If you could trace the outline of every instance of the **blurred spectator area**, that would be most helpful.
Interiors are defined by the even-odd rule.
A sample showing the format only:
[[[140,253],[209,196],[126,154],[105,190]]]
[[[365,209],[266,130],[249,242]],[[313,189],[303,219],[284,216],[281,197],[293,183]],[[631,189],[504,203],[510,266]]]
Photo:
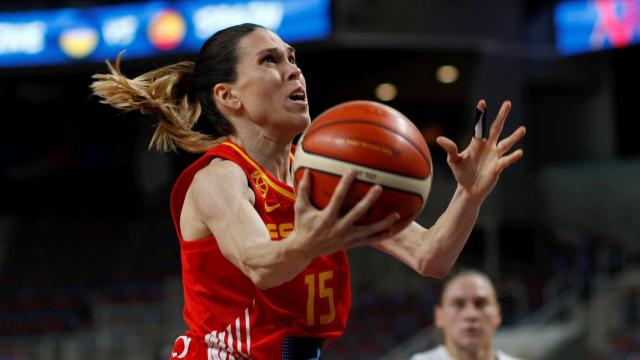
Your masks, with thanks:
[[[128,221],[108,222],[84,219],[75,221],[51,220],[44,222],[20,221],[13,224],[0,274],[0,335],[11,336],[80,331],[94,328],[94,305],[101,302],[120,303],[144,303],[157,302],[163,298],[162,286],[167,276],[176,274],[179,270],[179,259],[177,245],[172,242],[168,231],[160,233],[156,224]]]

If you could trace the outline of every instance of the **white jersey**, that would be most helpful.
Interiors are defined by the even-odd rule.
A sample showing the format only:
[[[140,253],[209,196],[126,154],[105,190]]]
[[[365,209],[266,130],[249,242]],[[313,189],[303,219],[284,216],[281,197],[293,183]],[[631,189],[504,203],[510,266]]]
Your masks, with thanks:
[[[433,349],[427,351],[414,354],[409,360],[455,360],[447,350],[443,344]],[[500,351],[496,351],[496,359],[499,360],[520,360],[511,356]]]

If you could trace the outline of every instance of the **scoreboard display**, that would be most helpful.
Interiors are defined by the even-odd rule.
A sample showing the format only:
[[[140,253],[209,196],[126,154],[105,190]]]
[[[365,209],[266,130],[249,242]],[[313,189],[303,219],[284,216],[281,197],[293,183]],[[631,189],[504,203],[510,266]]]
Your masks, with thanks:
[[[588,1],[564,1],[557,4],[554,10],[554,17],[556,37],[556,47],[559,53],[566,55],[596,51],[607,49],[624,47],[640,43],[640,0],[592,0]]]
[[[267,0],[257,1],[237,0],[217,1],[196,0],[154,1],[82,8],[68,8],[37,11],[0,13],[0,67],[17,67],[60,64],[79,62],[99,62],[116,57],[124,49],[128,58],[136,58],[168,54],[197,52],[205,40],[216,31],[232,25],[248,22],[263,25],[280,35],[285,41],[294,42],[323,39],[329,36],[331,30],[330,11],[330,0]]]

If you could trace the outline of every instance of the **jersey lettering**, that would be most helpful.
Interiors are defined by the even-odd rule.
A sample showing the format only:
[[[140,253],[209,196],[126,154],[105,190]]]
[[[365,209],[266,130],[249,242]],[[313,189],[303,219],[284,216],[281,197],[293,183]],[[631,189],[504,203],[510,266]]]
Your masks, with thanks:
[[[272,240],[276,240],[280,239],[285,238],[293,231],[293,223],[287,223],[278,224],[270,223],[265,225],[269,233],[269,235]]]

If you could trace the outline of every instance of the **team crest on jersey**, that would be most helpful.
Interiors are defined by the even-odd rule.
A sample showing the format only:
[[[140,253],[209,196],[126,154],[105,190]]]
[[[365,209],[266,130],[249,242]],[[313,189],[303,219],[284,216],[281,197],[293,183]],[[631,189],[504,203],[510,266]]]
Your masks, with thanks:
[[[275,210],[280,207],[280,202],[276,202],[268,205],[267,196],[269,190],[269,186],[265,178],[266,175],[262,172],[257,170],[251,174],[251,179],[254,184],[256,189],[264,199],[264,210],[269,213]]]

